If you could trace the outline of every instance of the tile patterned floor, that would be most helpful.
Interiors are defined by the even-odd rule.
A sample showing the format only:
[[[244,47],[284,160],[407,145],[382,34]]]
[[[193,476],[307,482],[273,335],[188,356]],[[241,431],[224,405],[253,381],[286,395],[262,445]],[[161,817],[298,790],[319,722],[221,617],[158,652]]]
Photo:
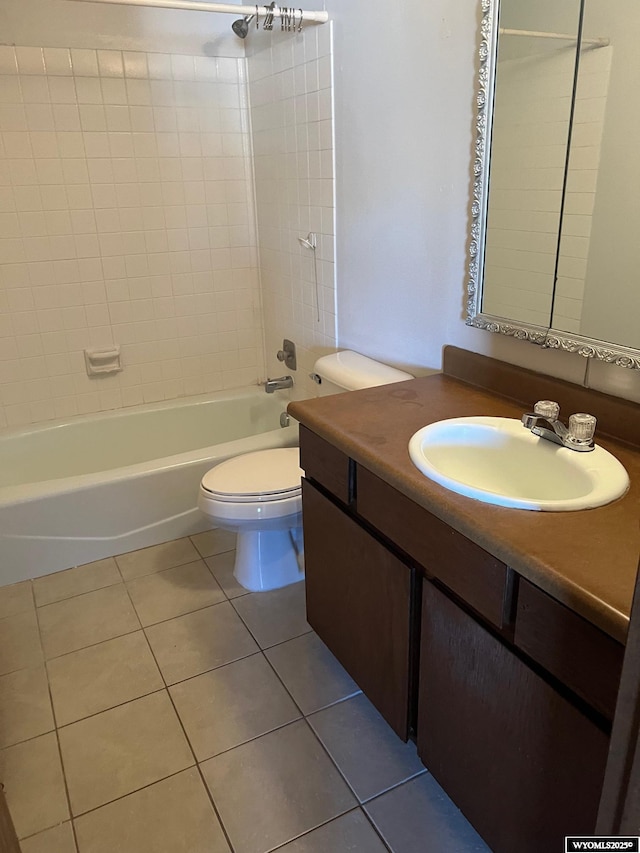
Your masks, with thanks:
[[[269,593],[249,594],[233,579],[234,538],[220,530],[208,532],[0,589],[0,774],[24,853],[328,853],[491,853],[417,759],[415,747],[397,739],[305,621],[304,583]]]

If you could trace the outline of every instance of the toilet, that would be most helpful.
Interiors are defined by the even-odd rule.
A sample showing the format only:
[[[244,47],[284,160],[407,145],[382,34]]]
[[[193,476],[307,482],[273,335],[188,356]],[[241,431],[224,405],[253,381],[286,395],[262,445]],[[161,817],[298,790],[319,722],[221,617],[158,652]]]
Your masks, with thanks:
[[[241,455],[222,462],[207,472],[201,481],[198,502],[199,508],[216,527],[238,533],[234,577],[243,587],[251,591],[266,591],[292,584],[304,578],[301,481],[303,473],[299,466],[299,449],[295,447],[262,450]],[[343,351],[319,358],[314,367],[314,377],[319,383],[319,395],[323,396],[412,379],[411,375],[352,351]]]

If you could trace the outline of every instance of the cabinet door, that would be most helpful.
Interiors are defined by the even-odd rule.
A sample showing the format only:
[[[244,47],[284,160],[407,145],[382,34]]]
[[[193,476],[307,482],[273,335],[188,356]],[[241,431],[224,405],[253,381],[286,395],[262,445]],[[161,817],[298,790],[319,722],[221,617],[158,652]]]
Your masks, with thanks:
[[[0,849],[1,853],[20,853],[20,847],[10,814],[8,808],[3,788],[0,785]]]
[[[418,724],[418,749],[421,759],[495,853],[535,853],[563,849],[564,835],[593,834],[608,748],[608,736],[502,644],[432,585],[424,584],[423,599]]]
[[[404,740],[408,738],[411,570],[309,483],[303,480],[303,518],[304,522],[307,617],[310,624],[395,731]]]

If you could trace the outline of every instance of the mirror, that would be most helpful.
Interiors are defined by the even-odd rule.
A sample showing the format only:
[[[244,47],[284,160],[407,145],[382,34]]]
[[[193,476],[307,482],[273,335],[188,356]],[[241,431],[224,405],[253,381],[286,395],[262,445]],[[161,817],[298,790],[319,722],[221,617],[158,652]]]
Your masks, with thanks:
[[[631,0],[483,0],[474,192],[467,324],[630,367],[640,368],[640,291],[634,253],[639,224],[640,159],[636,154],[640,140],[640,113],[632,104],[640,83],[637,45],[640,34],[640,3]]]

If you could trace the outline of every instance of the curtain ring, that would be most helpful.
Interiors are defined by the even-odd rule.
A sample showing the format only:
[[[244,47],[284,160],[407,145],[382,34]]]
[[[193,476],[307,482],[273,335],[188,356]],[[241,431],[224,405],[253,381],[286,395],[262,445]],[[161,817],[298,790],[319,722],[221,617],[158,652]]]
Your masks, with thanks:
[[[255,9],[256,9],[255,17],[256,15],[256,29],[259,29],[259,7],[256,3]]]
[[[301,32],[302,28],[303,16],[303,12],[302,8],[299,9],[300,13],[300,21],[298,27],[298,32]]]

